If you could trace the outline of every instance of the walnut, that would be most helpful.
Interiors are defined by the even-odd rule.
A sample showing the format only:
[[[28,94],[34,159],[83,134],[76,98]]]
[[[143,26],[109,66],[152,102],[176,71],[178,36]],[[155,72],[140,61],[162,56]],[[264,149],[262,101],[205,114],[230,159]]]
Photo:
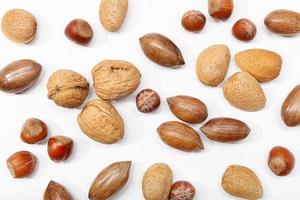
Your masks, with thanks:
[[[124,124],[122,118],[112,104],[101,99],[96,99],[98,100],[93,100],[89,102],[78,116],[77,120],[81,130],[89,137],[94,140],[101,143],[107,144],[111,144],[116,142],[123,137],[124,133]]]
[[[74,108],[79,106],[83,103],[87,96],[89,92],[89,84],[85,78],[81,75],[78,73],[71,70],[58,70],[52,74],[48,81],[47,87],[48,89],[48,98],[51,99],[59,106],[70,108]]]
[[[105,100],[115,100],[123,98],[131,94],[136,90],[140,83],[141,75],[138,69],[132,64],[126,61],[118,60],[104,60],[95,66],[92,71],[92,75],[94,82],[94,88],[97,96]]]

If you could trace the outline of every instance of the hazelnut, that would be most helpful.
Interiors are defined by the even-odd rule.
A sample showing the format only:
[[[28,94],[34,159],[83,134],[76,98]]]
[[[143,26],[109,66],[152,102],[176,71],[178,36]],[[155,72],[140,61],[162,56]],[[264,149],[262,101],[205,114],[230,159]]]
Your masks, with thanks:
[[[201,31],[204,27],[206,23],[206,18],[202,12],[195,10],[189,10],[191,11],[187,11],[183,16],[181,22],[182,26],[187,30],[193,32],[197,32]]]
[[[87,96],[89,92],[89,84],[85,78],[81,75],[78,73],[71,70],[58,70],[52,74],[48,81],[47,87],[48,89],[48,98],[53,100],[58,106],[60,106],[68,108],[74,108],[79,106],[83,103]]]
[[[63,136],[54,136],[50,138],[48,142],[48,154],[51,160],[56,161],[54,162],[59,162],[67,160],[70,156],[72,152],[73,146],[73,141],[71,138]]]
[[[234,7],[233,0],[208,0],[208,6],[209,14],[214,18],[220,20],[227,20],[232,14]]]
[[[32,174],[36,166],[36,160],[35,156],[31,153],[27,151],[19,151],[10,156],[7,160],[7,166],[10,171],[12,176],[15,178],[21,178],[26,177]]]
[[[184,181],[176,181],[172,186],[170,194],[170,200],[193,200],[195,196],[196,191],[194,187],[190,182]]]
[[[29,144],[34,144],[39,142],[45,138],[47,137],[48,132],[47,125],[42,121],[38,119],[32,118],[28,119],[27,119],[22,128],[21,134],[20,138],[21,136],[22,141]]]
[[[59,183],[56,182],[51,180],[48,185],[44,193],[43,200],[73,200],[73,199],[70,193],[66,190],[64,186]]]
[[[69,23],[65,29],[65,34],[67,38],[76,43],[83,45],[88,44],[91,40],[93,36],[93,31],[89,23],[84,20],[80,19],[75,19],[70,22]]]
[[[31,42],[34,38],[36,34],[37,28],[37,23],[36,19],[32,14],[27,11],[20,9],[13,9],[6,12],[2,19],[2,25],[1,23],[2,30],[5,36],[10,40],[17,43],[27,43]]]
[[[232,33],[238,40],[247,41],[253,40],[255,38],[257,31],[255,24],[250,20],[248,19],[239,19],[234,25],[232,29]]]
[[[279,146],[274,146],[276,147],[272,148],[269,154],[268,161],[268,165],[272,172],[277,175],[280,176],[284,176],[288,175],[292,171],[294,167],[295,161],[294,155],[287,149],[285,147]]]

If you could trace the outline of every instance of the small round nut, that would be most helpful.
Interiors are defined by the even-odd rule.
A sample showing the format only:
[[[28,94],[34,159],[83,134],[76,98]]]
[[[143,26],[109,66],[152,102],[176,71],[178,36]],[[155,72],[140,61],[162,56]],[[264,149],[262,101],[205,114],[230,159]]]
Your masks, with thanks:
[[[7,166],[10,171],[12,176],[15,178],[23,178],[31,175],[35,169],[36,167],[36,159],[34,155],[31,152],[27,151],[18,151],[10,156],[7,160]]]
[[[73,141],[71,138],[64,136],[53,136],[49,139],[48,144],[48,154],[51,160],[55,162],[59,162],[67,160],[70,156],[72,152],[73,148]]]
[[[201,31],[204,27],[206,23],[206,18],[202,12],[195,10],[189,10],[191,11],[187,11],[183,16],[181,22],[182,26],[187,30],[193,32],[197,32]]]
[[[86,21],[82,19],[75,19],[70,22],[69,23],[65,29],[65,34],[67,38],[74,42],[78,44],[84,45],[88,44],[91,40],[93,36],[93,31],[89,23]]]
[[[58,106],[69,108],[75,108],[79,106],[83,103],[87,96],[89,92],[89,84],[85,78],[81,75],[78,73],[71,70],[58,70],[52,74],[48,81],[47,87],[48,89],[48,98],[53,100]]]
[[[35,37],[37,29],[37,23],[36,19],[32,14],[27,11],[20,9],[13,9],[6,12],[2,19],[2,22],[1,27],[4,34],[8,39],[14,42],[19,43],[23,43],[25,44],[31,42]]]
[[[193,200],[195,196],[196,191],[195,188],[190,182],[186,181],[176,181],[172,186],[170,194],[170,200]]]
[[[160,101],[161,103],[160,97],[158,93],[151,89],[145,89],[140,92],[139,93],[136,98],[136,103],[137,109],[141,112],[145,113],[149,113],[155,110],[160,106]]]
[[[34,118],[30,118],[28,119],[27,119],[22,128],[21,134],[21,138],[24,142],[29,144],[33,144],[37,143],[41,141],[45,138],[47,137],[48,131],[47,125],[42,121],[38,119]]]
[[[289,174],[290,174],[293,169],[295,164],[295,160],[294,156],[287,148],[280,146],[276,146],[272,148],[269,154],[268,161],[268,165],[272,172],[277,175],[280,176],[285,176]]]
[[[254,39],[256,35],[257,31],[257,29],[255,25],[251,20],[247,19],[239,19],[234,25],[232,29],[232,32],[233,36],[239,40],[244,41],[249,41]]]

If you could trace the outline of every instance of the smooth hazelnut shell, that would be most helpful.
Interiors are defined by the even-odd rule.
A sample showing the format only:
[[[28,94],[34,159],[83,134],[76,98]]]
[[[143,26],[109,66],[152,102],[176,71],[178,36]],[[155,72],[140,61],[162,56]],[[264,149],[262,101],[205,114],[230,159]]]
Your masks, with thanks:
[[[89,23],[84,20],[80,19],[75,19],[70,22],[69,23],[65,29],[65,34],[67,38],[74,42],[78,44],[84,45],[88,44],[91,40],[93,36],[93,31]]]
[[[221,20],[226,20],[231,17],[234,7],[233,0],[208,0],[208,7],[209,13],[214,19]]]
[[[239,40],[244,41],[249,41],[254,39],[256,35],[257,31],[257,29],[254,23],[251,21],[247,19],[239,19],[234,25],[232,29],[232,32],[233,36]]]
[[[27,119],[22,128],[21,134],[20,136],[22,141],[29,144],[33,144],[37,143],[41,141],[45,138],[47,137],[48,131],[47,125],[42,121],[38,119],[32,118],[28,119]]]
[[[7,167],[8,167],[10,171],[12,176],[15,178],[21,178],[29,176],[32,174],[36,166],[36,160],[35,156],[31,153],[27,151],[19,151],[10,156],[7,160]]]
[[[71,138],[63,136],[54,136],[50,138],[48,142],[48,154],[51,160],[55,162],[59,162],[67,160],[70,156],[72,152],[73,146],[73,141]]]
[[[277,175],[280,176],[285,176],[289,174],[290,174],[293,169],[295,164],[295,160],[294,156],[289,150],[284,147],[279,146],[275,146],[277,147],[272,148],[269,154],[268,161],[268,165],[272,172]]]
[[[191,11],[187,11],[183,16],[181,22],[182,26],[188,31],[193,32],[197,32],[201,31],[204,27],[206,23],[206,18],[202,12],[195,10],[189,10]]]

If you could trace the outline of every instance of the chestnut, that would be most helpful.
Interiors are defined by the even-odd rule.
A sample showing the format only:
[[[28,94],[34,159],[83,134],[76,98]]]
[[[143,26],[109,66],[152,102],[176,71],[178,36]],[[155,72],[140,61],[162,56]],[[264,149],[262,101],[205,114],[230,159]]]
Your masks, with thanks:
[[[49,139],[48,144],[48,154],[51,160],[55,162],[61,162],[67,160],[70,156],[72,152],[73,146],[73,141],[71,138],[64,136],[53,136]]]
[[[257,31],[256,25],[250,20],[248,19],[241,19],[237,21],[232,28],[232,32],[233,36],[239,40],[244,41],[249,41],[254,39],[256,35]]]
[[[93,36],[93,31],[89,23],[82,19],[75,19],[70,22],[69,23],[65,29],[65,34],[67,38],[74,42],[78,44],[84,45],[88,44],[91,40]]]
[[[191,11],[187,11],[183,16],[181,22],[182,26],[188,31],[194,32],[198,32],[202,30],[204,27],[206,23],[206,18],[202,12],[195,10],[189,10]]]
[[[10,156],[7,160],[7,166],[10,171],[11,175],[15,178],[21,178],[26,177],[32,174],[36,166],[36,159],[34,155],[28,151],[19,151]]]
[[[274,146],[276,147],[272,148],[269,154],[268,161],[268,165],[272,172],[277,175],[280,176],[285,176],[289,174],[293,169],[295,164],[295,160],[294,156],[287,148],[280,146]]]
[[[37,143],[41,141],[45,138],[47,137],[48,131],[47,125],[42,121],[38,119],[34,118],[30,118],[28,119],[27,119],[22,127],[21,133],[20,136],[22,141],[29,144],[33,144]]]

